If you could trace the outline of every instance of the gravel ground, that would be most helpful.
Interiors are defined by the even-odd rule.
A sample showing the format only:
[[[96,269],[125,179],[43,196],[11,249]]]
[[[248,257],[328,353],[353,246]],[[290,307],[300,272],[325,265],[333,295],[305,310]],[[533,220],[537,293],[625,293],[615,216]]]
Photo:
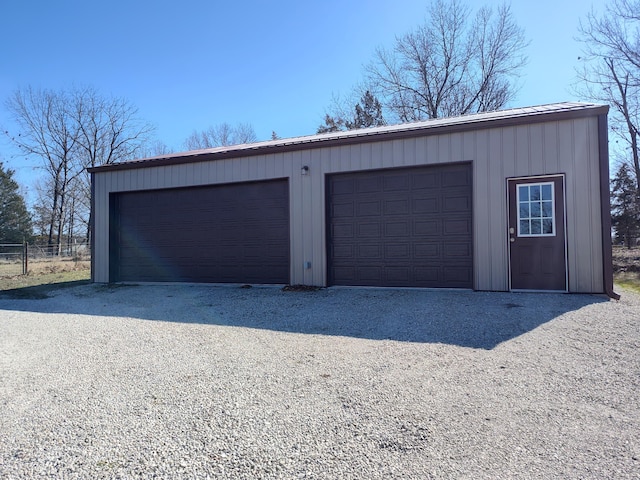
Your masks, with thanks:
[[[311,292],[284,292],[274,287],[140,286],[111,287],[87,285],[59,291],[43,301],[0,298],[0,478],[417,478],[638,478],[640,471],[640,296],[626,292],[618,303],[598,296],[373,289],[330,289]]]

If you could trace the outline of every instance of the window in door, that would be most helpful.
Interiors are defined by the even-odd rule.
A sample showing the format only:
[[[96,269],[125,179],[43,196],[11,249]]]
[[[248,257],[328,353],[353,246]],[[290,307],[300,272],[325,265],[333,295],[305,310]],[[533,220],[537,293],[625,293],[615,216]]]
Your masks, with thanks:
[[[554,199],[554,183],[543,183],[523,184],[517,185],[518,219],[518,237],[552,236],[556,235]]]

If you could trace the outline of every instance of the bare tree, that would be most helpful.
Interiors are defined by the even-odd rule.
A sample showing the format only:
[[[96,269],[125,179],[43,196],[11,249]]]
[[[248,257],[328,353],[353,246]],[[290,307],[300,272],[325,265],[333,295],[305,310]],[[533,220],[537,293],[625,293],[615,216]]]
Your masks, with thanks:
[[[426,21],[412,32],[397,38],[393,50],[380,48],[376,51],[373,62],[366,68],[367,86],[389,112],[401,122],[405,122],[494,110],[504,107],[514,96],[517,90],[515,82],[526,62],[524,51],[527,45],[523,30],[514,21],[508,6],[503,5],[495,12],[489,7],[481,7],[474,16],[461,0],[434,0],[429,9]]]
[[[152,128],[136,119],[137,110],[123,99],[101,97],[94,88],[53,91],[28,88],[14,92],[5,103],[19,129],[18,133],[6,132],[10,139],[17,145],[24,155],[38,157],[47,178],[40,186],[47,189],[48,194],[39,196],[43,203],[38,214],[41,218],[43,210],[49,211],[47,242],[52,253],[57,254],[61,252],[63,236],[74,230],[77,221],[90,225],[90,180],[86,168],[133,158],[141,148]]]
[[[64,223],[67,196],[69,184],[81,173],[82,166],[76,160],[75,154],[78,148],[79,127],[68,110],[69,96],[64,92],[57,92],[46,90],[37,90],[30,87],[24,90],[16,90],[5,103],[21,131],[16,136],[6,132],[24,155],[37,157],[41,160],[43,169],[48,178],[50,203],[48,223],[47,242],[48,247],[53,254],[59,254]]]
[[[250,124],[244,123],[238,124],[234,127],[227,123],[222,123],[199,132],[195,131],[186,139],[184,145],[186,149],[191,150],[203,149],[241,144],[251,143],[256,141],[257,137],[253,128]]]
[[[584,55],[582,65],[578,70],[579,82],[576,89],[581,94],[596,101],[606,102],[612,106],[611,126],[627,147],[636,180],[639,206],[640,204],[640,154],[639,147],[640,125],[640,0],[612,0],[599,17],[593,10],[579,26],[580,39],[584,46]]]
[[[151,157],[168,155],[174,152],[174,150],[163,142],[161,140],[155,139],[156,140],[151,140],[145,143],[144,146],[140,152],[140,156],[147,158]]]
[[[84,211],[72,212],[78,219],[83,218],[86,225],[86,242],[90,240],[90,229],[92,212],[89,206],[91,192],[90,175],[86,169],[97,166],[115,163],[132,159],[142,154],[154,127],[138,118],[138,108],[123,98],[101,96],[93,86],[72,90],[68,107],[78,128],[78,159],[83,168],[83,180],[78,187],[83,191],[77,195],[76,204],[79,210],[82,206]]]

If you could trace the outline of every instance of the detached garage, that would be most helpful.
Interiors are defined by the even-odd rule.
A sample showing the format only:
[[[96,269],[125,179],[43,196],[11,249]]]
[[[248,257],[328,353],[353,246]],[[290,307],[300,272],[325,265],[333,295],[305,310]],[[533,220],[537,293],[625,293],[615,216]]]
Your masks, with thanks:
[[[95,282],[179,282],[334,285],[452,288],[501,291],[534,290],[607,293],[612,295],[607,128],[607,106],[578,103],[563,103],[421,122],[180,153],[91,169],[93,188],[93,244],[92,277]]]

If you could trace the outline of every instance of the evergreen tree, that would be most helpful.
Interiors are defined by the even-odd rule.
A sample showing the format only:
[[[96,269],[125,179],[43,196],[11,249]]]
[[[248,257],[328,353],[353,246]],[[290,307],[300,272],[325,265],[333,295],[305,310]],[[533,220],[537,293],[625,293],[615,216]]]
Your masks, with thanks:
[[[335,115],[326,114],[324,124],[318,127],[317,133],[326,133],[365,128],[386,125],[382,112],[382,106],[378,99],[369,91],[366,91],[353,108],[353,117],[349,118],[352,114],[342,108],[337,108]]]
[[[616,243],[623,243],[630,249],[634,242],[640,235],[640,198],[636,182],[634,178],[631,170],[627,164],[623,162],[618,169],[615,176],[612,180],[611,205],[612,203],[612,224],[615,230],[615,237]]]
[[[19,192],[19,187],[16,181],[13,179],[14,171],[10,169],[5,170],[3,165],[0,161],[0,243],[22,243],[24,240],[29,241],[32,237],[32,229],[31,218],[23,198]]]
[[[344,121],[338,116],[332,116],[326,113],[325,117],[324,124],[319,126],[317,130],[318,134],[335,132],[342,131],[344,126]]]
[[[354,116],[353,121],[345,121],[345,125],[348,130],[386,125],[383,117],[382,110],[382,106],[379,101],[370,91],[366,91],[361,98],[360,102],[355,105],[354,110]]]

